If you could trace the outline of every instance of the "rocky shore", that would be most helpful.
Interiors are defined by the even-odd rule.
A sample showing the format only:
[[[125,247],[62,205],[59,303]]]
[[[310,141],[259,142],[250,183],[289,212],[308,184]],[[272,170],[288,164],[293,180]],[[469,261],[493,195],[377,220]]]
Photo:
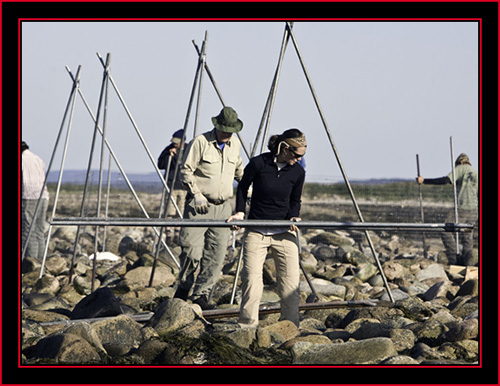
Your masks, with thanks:
[[[479,335],[477,255],[464,267],[447,264],[439,239],[428,240],[430,258],[425,259],[417,242],[384,233],[371,233],[395,302],[391,302],[363,234],[358,232],[311,230],[303,231],[301,261],[318,296],[316,303],[352,301],[339,307],[302,311],[299,328],[287,321],[278,321],[279,313],[264,314],[257,329],[239,328],[235,318],[210,318],[196,305],[173,298],[178,270],[168,253],[163,250],[156,268],[153,284],[149,286],[153,260],[152,250],[156,237],[151,228],[108,228],[104,253],[98,255],[93,293],[91,289],[94,239],[93,233],[83,231],[74,266],[74,280],[69,284],[68,278],[76,227],[60,227],[52,235],[43,278],[39,279],[40,262],[27,256],[22,263],[22,365],[62,364],[131,365],[333,365],[477,365],[480,353]],[[238,307],[239,294],[237,290],[234,306],[229,304],[236,271],[234,258],[238,256],[240,243],[239,239],[233,252],[229,247],[225,269],[213,292],[212,299],[220,310]],[[280,304],[275,289],[274,262],[268,258],[265,267],[265,288],[263,303]],[[304,276],[301,280],[301,304],[311,301],[311,289]],[[180,252],[180,247],[172,245],[170,249],[176,258]]]

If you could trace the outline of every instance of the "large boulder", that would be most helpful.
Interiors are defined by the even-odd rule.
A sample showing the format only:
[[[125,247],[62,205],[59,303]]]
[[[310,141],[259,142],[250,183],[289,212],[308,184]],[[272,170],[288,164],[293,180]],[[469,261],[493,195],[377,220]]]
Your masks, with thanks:
[[[81,300],[74,308],[71,314],[71,319],[77,319],[94,318],[120,315],[122,312],[119,300],[115,297],[112,291],[106,286],[95,291]]]
[[[182,300],[177,298],[169,299],[161,303],[158,307],[148,323],[147,326],[152,327],[157,331],[159,335],[164,335],[177,330],[188,325],[193,322],[196,316],[195,312],[189,304]]]
[[[95,348],[88,342],[80,336],[68,333],[57,333],[42,339],[37,343],[29,353],[28,357],[32,359],[39,358],[50,359],[58,363],[71,364],[79,364],[96,362],[100,361],[100,357]]]

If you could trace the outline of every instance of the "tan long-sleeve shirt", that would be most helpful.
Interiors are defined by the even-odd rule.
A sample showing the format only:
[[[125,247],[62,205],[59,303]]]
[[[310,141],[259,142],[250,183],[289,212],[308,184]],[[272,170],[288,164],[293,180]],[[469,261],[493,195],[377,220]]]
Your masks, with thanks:
[[[221,151],[217,143],[215,130],[199,135],[194,139],[186,150],[186,156],[180,172],[181,180],[186,186],[189,192],[193,195],[201,193],[210,201],[224,201],[233,196],[233,180],[240,181],[243,175],[243,164],[240,154],[241,144],[238,138],[234,134]]]

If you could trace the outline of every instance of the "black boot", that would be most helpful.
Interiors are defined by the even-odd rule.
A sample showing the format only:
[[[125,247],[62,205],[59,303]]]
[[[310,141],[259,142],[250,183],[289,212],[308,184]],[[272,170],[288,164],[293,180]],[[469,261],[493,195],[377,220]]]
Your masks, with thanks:
[[[190,289],[187,289],[187,290],[183,288],[179,285],[174,295],[174,298],[177,298],[187,301]]]

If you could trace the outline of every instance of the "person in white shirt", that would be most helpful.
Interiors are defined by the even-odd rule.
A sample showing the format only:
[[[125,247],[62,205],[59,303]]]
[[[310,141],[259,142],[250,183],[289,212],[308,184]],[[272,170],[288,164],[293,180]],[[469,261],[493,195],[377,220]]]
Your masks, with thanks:
[[[29,150],[29,147],[23,140],[21,144],[22,160],[22,246],[24,248],[27,242],[25,257],[28,256],[42,260],[45,246],[45,219],[48,206],[49,195],[46,186],[44,186],[45,174],[45,165],[41,158]],[[37,201],[41,198],[38,210],[35,217]],[[33,227],[30,234],[30,227]],[[30,236],[28,241],[28,234]]]

